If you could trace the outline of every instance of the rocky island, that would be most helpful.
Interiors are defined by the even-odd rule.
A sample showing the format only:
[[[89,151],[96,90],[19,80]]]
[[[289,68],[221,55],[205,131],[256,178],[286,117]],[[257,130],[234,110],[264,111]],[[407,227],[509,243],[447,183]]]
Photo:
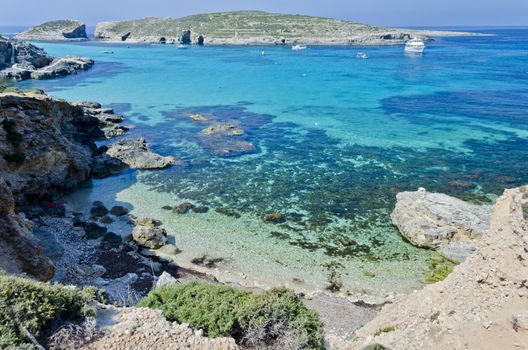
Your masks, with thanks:
[[[29,79],[46,79],[65,76],[77,73],[77,72],[90,69],[95,62],[90,58],[74,56],[58,57],[53,57],[47,54],[45,50],[27,42],[0,37],[0,81],[5,80],[15,80],[17,81]]]
[[[73,20],[54,20],[56,21],[51,21],[32,27],[29,29],[16,35],[16,38],[20,40],[29,40],[52,41],[71,41],[88,40],[85,24],[79,21]]]
[[[180,18],[162,18],[150,17],[145,19],[98,23],[95,32],[95,39],[114,42],[151,43],[168,43],[220,45],[288,45],[297,44],[322,45],[380,45],[401,44],[416,36],[424,37],[439,36],[453,36],[476,35],[468,33],[384,28],[344,20],[298,15],[277,14],[258,11],[237,11],[231,12],[201,14]]]

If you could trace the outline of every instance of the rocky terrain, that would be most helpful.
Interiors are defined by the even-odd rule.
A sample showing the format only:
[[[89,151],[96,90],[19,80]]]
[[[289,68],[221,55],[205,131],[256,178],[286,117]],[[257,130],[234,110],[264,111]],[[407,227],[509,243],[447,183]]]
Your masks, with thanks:
[[[391,215],[393,223],[399,230],[402,235],[413,244],[422,247],[433,248],[449,259],[459,262],[467,258],[475,249],[478,241],[488,229],[490,219],[493,209],[492,205],[474,205],[446,195],[437,193],[431,193],[422,188],[415,192],[403,192],[398,194],[395,208]]]
[[[74,20],[58,20],[54,21],[50,21],[33,27],[16,35],[16,38],[22,40],[58,41],[87,40],[88,38],[86,31],[86,27],[84,23]]]
[[[412,37],[416,36],[425,37],[436,36],[475,35],[466,33],[384,28],[361,24],[349,21],[309,16],[277,14],[257,11],[239,11],[231,12],[201,14],[176,19],[151,17],[143,19],[114,22],[103,22],[96,24],[95,39],[117,42],[180,43],[186,44],[227,45],[290,45],[300,43],[312,45],[375,45],[398,44],[404,43]]]
[[[386,305],[375,319],[356,332],[356,340],[348,345],[346,349],[363,349],[368,346],[373,349],[515,349],[527,349],[528,339],[528,224],[526,220],[528,209],[528,186],[516,189],[506,190],[496,203],[491,219],[489,230],[483,234],[475,252],[454,270],[444,281],[431,285],[392,304]]]
[[[0,38],[0,81],[5,80],[47,79],[75,74],[79,71],[86,70],[92,67],[94,63],[93,59],[83,57],[71,56],[56,58],[49,55],[42,49],[33,45],[22,41]]]
[[[124,132],[127,128],[120,126],[123,116],[115,115],[111,109],[103,109],[99,104],[91,102],[72,103],[62,100],[54,99],[38,90],[28,91],[4,92],[0,91],[0,177],[2,226],[8,228],[0,233],[1,244],[0,267],[8,271],[27,273],[40,279],[47,280],[53,276],[54,268],[50,261],[41,255],[41,247],[32,233],[33,224],[50,235],[72,232],[72,226],[80,228],[80,236],[100,238],[107,234],[106,229],[94,223],[86,222],[70,213],[67,219],[67,211],[63,204],[57,201],[62,195],[76,189],[92,177],[97,169],[101,176],[110,176],[114,169],[104,170],[105,164],[100,164],[97,160],[108,148],[98,148],[93,141],[106,139],[117,134],[116,129]],[[117,218],[128,212],[123,208],[112,208],[111,214]],[[45,217],[60,217],[62,221],[49,223]],[[63,240],[76,242],[75,237],[57,237],[59,241]],[[119,238],[112,234],[105,238],[113,242]],[[150,156],[157,159],[162,157],[151,152]],[[138,149],[137,154],[145,153],[143,149]],[[114,152],[116,157],[120,157],[120,152]],[[133,147],[127,151],[134,154]],[[119,159],[115,157],[115,162],[122,163]]]

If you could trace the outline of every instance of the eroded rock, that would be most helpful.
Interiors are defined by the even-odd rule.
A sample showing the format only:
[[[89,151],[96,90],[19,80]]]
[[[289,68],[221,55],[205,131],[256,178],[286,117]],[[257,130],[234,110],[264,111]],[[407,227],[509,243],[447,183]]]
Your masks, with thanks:
[[[121,161],[128,166],[132,168],[145,169],[162,169],[176,163],[176,158],[169,156],[165,157],[151,151],[146,140],[143,138],[138,138],[136,139],[125,139],[109,146],[108,150],[106,154]]]
[[[444,194],[431,193],[421,188],[415,192],[402,192],[398,194],[396,206],[391,215],[393,224],[398,227],[401,234],[412,243],[418,246],[436,249],[447,258],[457,261],[462,261],[474,251],[476,243],[484,233],[488,230],[493,206],[487,205],[474,205]]]
[[[132,232],[132,236],[135,242],[140,245],[147,248],[154,249],[158,249],[165,245],[167,241],[167,233],[164,228],[158,227],[162,224],[159,221],[147,218],[138,220]]]

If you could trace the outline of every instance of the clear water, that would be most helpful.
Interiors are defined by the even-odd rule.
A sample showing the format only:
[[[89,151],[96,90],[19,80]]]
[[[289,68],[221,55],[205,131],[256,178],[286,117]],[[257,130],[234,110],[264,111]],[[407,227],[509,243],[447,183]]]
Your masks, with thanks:
[[[297,289],[311,291],[323,288],[332,271],[343,281],[343,292],[382,298],[392,294],[406,293],[423,285],[432,252],[409,246],[391,225],[389,217],[397,192],[422,187],[479,203],[490,202],[505,189],[528,181],[528,29],[489,29],[497,36],[439,39],[428,46],[424,56],[405,55],[402,47],[313,47],[297,53],[286,47],[208,47],[179,50],[173,46],[141,46],[45,43],[41,45],[52,55],[76,54],[94,58],[97,63],[91,71],[63,79],[21,83],[23,87],[41,87],[56,96],[74,100],[94,100],[113,107],[127,116],[127,122],[135,126],[128,136],[144,135],[159,153],[180,157],[188,164],[159,171],[133,171],[101,181],[75,195],[76,202],[86,205],[93,199],[124,202],[133,207],[135,215],[161,218],[181,252],[173,257],[179,264],[205,270],[221,279],[253,285],[287,285]],[[197,112],[214,121],[239,123],[257,147],[257,153],[227,159],[215,156],[201,147],[196,135],[207,125],[193,122],[188,116]],[[185,201],[210,206],[209,213],[178,215],[160,210],[163,205],[173,205]],[[263,222],[262,216],[270,212],[286,212],[288,220],[279,226]],[[212,268],[194,265],[192,260],[205,254],[223,260]],[[239,219],[214,212],[216,208],[228,208],[242,214]],[[357,52],[368,52],[369,60],[355,59]]]

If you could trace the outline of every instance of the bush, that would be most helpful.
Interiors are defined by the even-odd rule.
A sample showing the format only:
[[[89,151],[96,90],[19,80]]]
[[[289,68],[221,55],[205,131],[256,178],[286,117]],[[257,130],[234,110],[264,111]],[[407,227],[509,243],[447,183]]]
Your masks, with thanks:
[[[432,256],[430,263],[430,270],[426,276],[426,283],[434,283],[439,282],[445,279],[453,270],[455,264],[441,256]]]
[[[210,337],[229,336],[234,338],[242,345],[262,348],[301,349],[321,349],[323,342],[323,326],[316,312],[308,309],[292,291],[284,288],[278,288],[259,294],[255,294],[226,286],[196,281],[187,283],[160,287],[152,291],[138,305],[162,310],[167,320],[182,323],[190,323],[193,327],[204,330],[205,334]]]
[[[92,303],[98,296],[98,290],[94,288],[88,288],[81,290],[58,285],[52,285],[27,279],[0,274],[0,349],[11,348],[32,348],[24,330],[28,331],[37,338],[44,336],[63,323],[79,321],[88,316],[92,316],[96,313]]]

